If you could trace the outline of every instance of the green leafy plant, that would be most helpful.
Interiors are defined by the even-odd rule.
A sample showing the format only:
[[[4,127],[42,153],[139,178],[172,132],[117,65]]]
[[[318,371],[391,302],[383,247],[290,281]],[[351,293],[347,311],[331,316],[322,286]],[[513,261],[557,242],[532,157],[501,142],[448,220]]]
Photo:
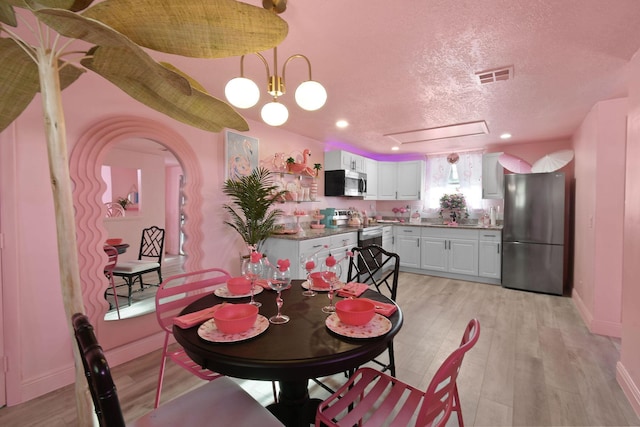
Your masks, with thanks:
[[[315,170],[315,174],[316,178],[318,176],[321,169],[322,169],[322,165],[319,163],[315,163],[313,167],[313,169]]]
[[[251,174],[237,179],[229,179],[224,182],[223,192],[232,199],[233,203],[222,205],[229,214],[232,220],[224,222],[237,231],[248,246],[253,246],[259,251],[265,239],[269,237],[277,228],[275,224],[282,211],[278,209],[272,209],[273,205],[284,196],[285,191],[279,191],[277,186],[272,184],[271,172],[264,168],[255,168]]]

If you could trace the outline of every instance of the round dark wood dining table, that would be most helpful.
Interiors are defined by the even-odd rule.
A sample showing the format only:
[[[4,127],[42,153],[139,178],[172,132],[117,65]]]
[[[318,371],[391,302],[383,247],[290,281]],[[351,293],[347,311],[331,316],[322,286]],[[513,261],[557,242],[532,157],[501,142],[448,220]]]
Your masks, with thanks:
[[[322,307],[328,304],[327,292],[319,292],[315,297],[302,296],[301,280],[294,280],[290,289],[281,292],[284,303],[281,311],[292,319],[286,324],[270,324],[264,333],[248,340],[230,343],[217,343],[206,341],[197,334],[198,326],[186,329],[173,326],[173,332],[177,341],[194,361],[204,367],[228,376],[254,380],[278,381],[280,388],[278,402],[267,408],[287,426],[307,426],[314,421],[318,400],[308,398],[308,380],[351,370],[373,359],[387,349],[387,345],[399,331],[403,321],[402,313],[399,307],[389,318],[392,327],[387,333],[379,337],[360,339],[344,337],[329,330],[325,323],[328,314],[321,311]],[[188,305],[181,313],[184,314],[204,309],[223,302],[246,303],[250,298],[222,299],[212,293]],[[258,313],[268,318],[276,314],[276,291],[265,290],[254,297],[262,303]],[[368,290],[361,296],[386,303],[393,302],[376,291]]]

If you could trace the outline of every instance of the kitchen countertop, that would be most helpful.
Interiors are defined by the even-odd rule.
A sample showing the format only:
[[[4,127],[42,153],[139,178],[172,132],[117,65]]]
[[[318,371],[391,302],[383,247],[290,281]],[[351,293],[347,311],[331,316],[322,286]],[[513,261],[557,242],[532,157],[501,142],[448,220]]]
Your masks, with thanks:
[[[275,234],[271,236],[272,238],[299,241],[325,237],[358,231],[367,228],[385,226],[404,226],[421,227],[444,228],[482,230],[502,230],[502,225],[490,226],[485,227],[477,224],[460,224],[454,227],[448,225],[429,222],[413,223],[403,222],[383,222],[374,224],[367,227],[354,227],[344,226],[335,228],[313,229],[304,229],[303,233],[293,234]]]

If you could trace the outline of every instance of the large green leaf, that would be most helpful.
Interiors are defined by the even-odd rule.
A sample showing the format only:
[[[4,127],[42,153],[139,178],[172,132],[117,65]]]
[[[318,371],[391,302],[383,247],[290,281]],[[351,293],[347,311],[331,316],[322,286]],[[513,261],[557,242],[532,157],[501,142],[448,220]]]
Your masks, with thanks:
[[[17,22],[15,13],[12,6],[7,2],[3,0],[0,0],[0,22],[9,25],[13,27],[17,27]]]
[[[170,84],[161,76],[172,71],[157,63],[152,67],[141,67],[139,63],[139,56],[128,49],[107,47],[95,47],[89,52],[90,56],[81,61],[82,65],[106,78],[135,99],[154,109],[182,122],[208,131],[219,132],[225,127],[243,131],[248,130],[248,124],[234,109],[227,104],[195,88],[191,89],[191,94],[187,95]]]
[[[66,10],[44,8],[34,10],[34,14],[44,23],[54,29],[60,34],[70,38],[80,39],[96,45],[108,47],[114,47],[129,50],[128,58],[135,57],[132,65],[140,66],[139,74],[154,68],[159,74],[154,78],[161,78],[173,86],[187,95],[191,93],[191,86],[185,78],[162,67],[158,68],[156,62],[141,48],[125,36],[106,25],[102,23]],[[115,67],[125,60],[115,58]]]
[[[2,131],[20,115],[29,104],[35,95],[39,90],[39,77],[37,65],[27,54],[24,50],[17,45],[13,40],[7,39],[0,39],[0,101],[0,131]]]
[[[233,0],[105,0],[87,9],[83,15],[100,21],[126,35],[139,45],[159,51],[190,57],[215,58],[237,56],[249,53],[267,50],[281,43],[288,33],[288,24],[274,13],[261,8]]]
[[[73,12],[77,12],[85,9],[90,6],[93,0],[22,0],[24,1],[16,0],[10,0],[8,1],[24,2],[32,7],[35,5],[39,5],[43,7],[62,9],[69,10]]]
[[[34,96],[40,89],[40,84],[37,64],[16,42],[10,39],[0,38],[0,132],[4,129],[18,117],[30,103]],[[84,72],[76,67],[69,64],[60,69],[60,85],[62,90],[69,86]]]

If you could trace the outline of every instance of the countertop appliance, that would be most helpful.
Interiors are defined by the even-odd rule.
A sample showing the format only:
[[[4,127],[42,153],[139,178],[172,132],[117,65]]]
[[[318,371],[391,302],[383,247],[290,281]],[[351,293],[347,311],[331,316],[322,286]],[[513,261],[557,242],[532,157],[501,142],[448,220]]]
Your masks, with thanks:
[[[348,170],[329,170],[324,173],[325,181],[325,196],[346,196],[363,197],[367,190],[367,174]]]
[[[505,182],[503,234],[502,287],[559,295],[563,295],[564,275],[565,175],[559,172],[519,174],[509,174],[504,177]]]

